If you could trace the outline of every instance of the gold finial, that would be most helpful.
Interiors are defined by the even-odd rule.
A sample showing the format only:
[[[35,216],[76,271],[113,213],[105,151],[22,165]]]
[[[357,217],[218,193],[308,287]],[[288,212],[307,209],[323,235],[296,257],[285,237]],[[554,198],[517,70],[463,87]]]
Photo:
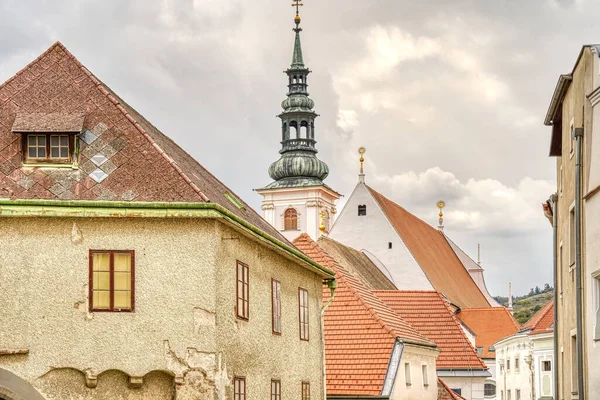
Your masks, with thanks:
[[[321,211],[319,215],[320,215],[320,224],[319,228],[321,236],[322,235],[324,235],[326,229],[325,222],[325,211]]]
[[[303,6],[303,3],[300,2],[303,0],[293,0],[292,8],[293,7],[297,8],[296,9],[296,15],[294,19],[295,24],[298,25],[299,25],[301,21],[301,17],[299,15],[299,7]]]
[[[439,209],[439,221],[438,230],[443,231],[444,228],[443,223],[443,209],[445,206],[445,202],[441,200],[437,202],[437,206]]]
[[[363,164],[365,160],[364,157],[365,151],[366,153],[366,149],[365,147],[361,147],[358,150],[359,155],[360,153],[360,160],[359,158],[360,164],[360,173],[363,174]]]

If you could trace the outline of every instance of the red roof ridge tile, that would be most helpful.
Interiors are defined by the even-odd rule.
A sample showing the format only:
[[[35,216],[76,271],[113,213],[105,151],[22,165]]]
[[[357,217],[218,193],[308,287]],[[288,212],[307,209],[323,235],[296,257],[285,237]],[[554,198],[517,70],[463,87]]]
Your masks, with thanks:
[[[89,77],[96,86],[96,88],[110,100],[117,108],[134,126],[175,170],[184,180],[200,197],[205,202],[210,202],[210,200],[192,181],[183,171],[150,136],[147,132],[133,116],[122,106],[120,101],[107,90],[106,85],[93,75],[89,69],[82,64],[63,44],[58,41],[39,57],[24,68],[27,69],[42,57],[56,47],[60,47],[64,51],[67,56],[71,58],[76,65]]]

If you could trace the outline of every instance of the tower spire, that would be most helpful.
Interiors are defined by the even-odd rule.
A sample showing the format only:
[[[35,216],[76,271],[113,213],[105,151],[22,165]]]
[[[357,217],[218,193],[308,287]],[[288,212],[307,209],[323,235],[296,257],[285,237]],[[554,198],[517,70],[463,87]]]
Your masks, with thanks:
[[[293,29],[295,33],[295,40],[294,44],[293,57],[292,61],[291,68],[304,68],[304,63],[301,44],[300,37],[300,32],[303,30],[300,28],[301,18],[299,14],[299,7],[303,6],[303,3],[301,3],[301,0],[294,0],[292,7],[296,7],[296,14],[294,20],[296,27]]]
[[[359,183],[363,183],[365,182],[365,178],[363,166],[365,159],[364,160],[364,155],[366,151],[365,147],[361,147],[358,150],[359,155],[360,153],[360,160],[359,158],[360,163],[359,182]]]

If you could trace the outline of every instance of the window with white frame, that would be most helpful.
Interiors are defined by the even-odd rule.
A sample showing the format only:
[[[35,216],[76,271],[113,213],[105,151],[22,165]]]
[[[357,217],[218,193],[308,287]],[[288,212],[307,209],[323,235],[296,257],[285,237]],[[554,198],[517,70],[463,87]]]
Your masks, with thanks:
[[[429,387],[428,374],[428,369],[427,365],[422,365],[422,372],[423,386],[427,387],[428,385]]]
[[[593,299],[594,303],[593,304],[595,315],[594,340],[600,340],[600,270],[596,270],[592,275],[592,291]]]
[[[411,378],[411,374],[410,363],[406,363],[404,364],[405,374],[405,381],[407,386],[410,386],[412,383]]]

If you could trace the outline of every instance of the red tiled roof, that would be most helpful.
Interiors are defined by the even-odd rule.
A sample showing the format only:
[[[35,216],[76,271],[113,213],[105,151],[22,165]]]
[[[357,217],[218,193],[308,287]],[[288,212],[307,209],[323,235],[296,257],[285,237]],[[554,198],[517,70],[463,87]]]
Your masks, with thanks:
[[[382,389],[392,350],[396,340],[400,339],[407,343],[414,343],[432,347],[436,345],[423,336],[395,313],[367,289],[341,265],[320,247],[305,233],[294,240],[293,244],[315,261],[335,272],[338,283],[334,300],[325,313],[325,332],[327,388],[329,394],[342,395],[379,395]],[[330,296],[328,288],[324,288],[322,301],[327,302]]]
[[[476,346],[482,348],[482,358],[495,358],[495,352],[490,352],[489,349],[494,343],[503,338],[511,335],[519,331],[520,327],[518,323],[509,311],[504,307],[494,307],[496,308],[468,309],[461,309],[457,315],[476,335]]]
[[[550,332],[553,330],[552,326],[554,322],[554,301],[552,300],[547,303],[539,310],[522,326],[522,330],[528,329],[530,330],[530,334],[534,334]]]
[[[0,198],[27,199],[131,201],[142,202],[210,202],[219,204],[234,214],[285,243],[290,243],[249,206],[239,207],[226,197],[227,193],[236,196],[231,191],[188,154],[121,99],[76,59],[62,44],[57,42],[39,57],[0,86]],[[21,135],[12,132],[14,125],[15,131],[37,129],[49,131],[65,128],[81,131],[77,169],[22,167]],[[82,127],[78,127],[77,115],[84,115]]]
[[[437,359],[437,369],[483,369],[487,368],[483,361],[479,358],[471,343],[465,334],[458,319],[451,310],[447,302],[440,293],[433,291],[374,291],[373,293],[418,331],[436,343],[441,351]]]
[[[450,389],[445,382],[438,378],[438,395],[437,400],[465,400],[465,398],[457,394]]]
[[[378,203],[435,289],[440,292],[453,303],[462,308],[490,307],[489,303],[460,261],[443,234],[431,226],[415,216],[400,206],[369,187],[370,192]]]

